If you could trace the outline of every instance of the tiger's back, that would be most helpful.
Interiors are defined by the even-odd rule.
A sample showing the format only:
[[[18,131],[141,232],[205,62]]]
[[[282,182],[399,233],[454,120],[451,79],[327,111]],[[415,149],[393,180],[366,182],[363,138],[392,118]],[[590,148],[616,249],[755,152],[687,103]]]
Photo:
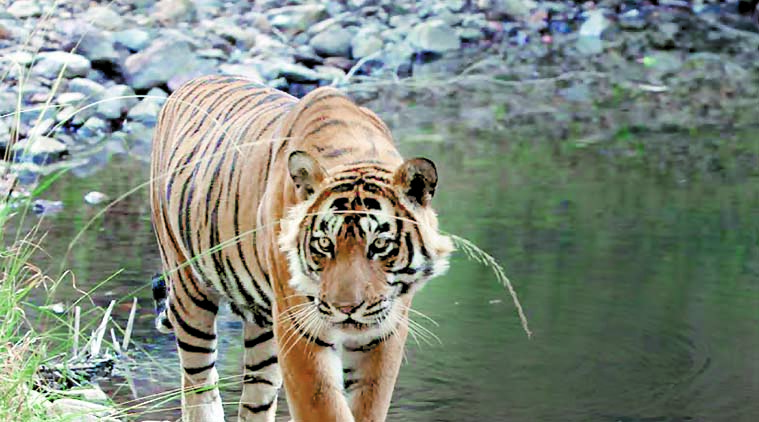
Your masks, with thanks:
[[[192,259],[191,267],[196,277],[213,286],[217,292],[229,299],[233,310],[248,320],[257,320],[263,324],[271,324],[271,285],[256,252],[255,230],[259,204],[267,181],[273,146],[280,140],[273,137],[278,124],[297,100],[282,92],[239,78],[206,77],[188,83],[172,94],[161,114],[155,134],[152,161],[154,178],[151,192],[153,204],[160,204],[155,214],[159,236],[168,239],[174,250],[166,250],[162,241],[162,254],[174,255],[171,260],[179,264]]]

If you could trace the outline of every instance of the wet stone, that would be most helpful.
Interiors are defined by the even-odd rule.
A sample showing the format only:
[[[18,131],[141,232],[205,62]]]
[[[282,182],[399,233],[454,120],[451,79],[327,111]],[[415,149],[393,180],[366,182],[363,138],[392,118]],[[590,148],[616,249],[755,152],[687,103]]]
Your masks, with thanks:
[[[6,11],[11,15],[17,18],[21,19],[40,16],[42,13],[42,8],[36,1],[26,0],[16,0],[11,2]]]

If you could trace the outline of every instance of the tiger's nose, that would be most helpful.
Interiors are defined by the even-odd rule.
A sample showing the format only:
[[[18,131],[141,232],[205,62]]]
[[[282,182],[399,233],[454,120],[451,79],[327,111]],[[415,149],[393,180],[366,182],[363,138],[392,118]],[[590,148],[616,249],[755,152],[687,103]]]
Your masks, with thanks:
[[[362,306],[363,302],[362,303],[356,304],[338,304],[334,305],[336,309],[345,314],[349,315],[356,311],[356,310]]]

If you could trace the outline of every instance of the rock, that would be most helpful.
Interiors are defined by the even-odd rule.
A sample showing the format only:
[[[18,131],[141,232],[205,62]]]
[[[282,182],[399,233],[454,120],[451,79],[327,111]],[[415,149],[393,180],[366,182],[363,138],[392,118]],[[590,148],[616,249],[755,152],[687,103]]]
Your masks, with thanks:
[[[456,29],[457,33],[460,39],[464,41],[476,41],[480,40],[484,38],[484,34],[482,30],[478,28],[468,27],[461,27]]]
[[[590,89],[586,83],[579,82],[573,84],[567,88],[559,90],[559,95],[566,99],[568,101],[578,103],[591,103],[590,93]]]
[[[120,56],[114,47],[114,40],[112,34],[107,31],[92,30],[82,34],[76,51],[84,56],[92,62],[104,62],[116,64],[120,63]]]
[[[602,53],[604,50],[604,44],[601,38],[593,36],[581,36],[577,38],[576,45],[576,49],[579,55],[594,55]]]
[[[215,61],[209,60],[197,60],[194,66],[183,70],[170,78],[166,84],[169,90],[173,91],[177,89],[182,85],[192,79],[209,74],[217,73],[217,65]]]
[[[144,30],[136,28],[131,28],[123,31],[115,32],[113,36],[115,42],[124,46],[128,49],[134,52],[140,51],[149,45],[151,38],[150,33]]]
[[[157,121],[157,117],[164,102],[167,97],[167,94],[159,88],[152,88],[146,95],[140,103],[135,106],[128,112],[127,117],[128,121],[134,122],[138,122],[150,127],[154,126]]]
[[[40,310],[41,309],[47,310],[60,315],[66,313],[66,307],[63,303],[59,302],[48,305],[40,306]]]
[[[321,80],[321,75],[317,72],[306,67],[298,64],[280,63],[279,68],[279,76],[284,77],[289,81],[300,82],[315,82]]]
[[[125,144],[129,146],[129,151],[131,155],[138,157],[150,157],[153,128],[139,123],[129,123],[131,124],[125,125],[127,134]]]
[[[383,42],[381,38],[370,31],[360,30],[353,38],[351,42],[351,54],[353,58],[361,58],[372,55],[381,50],[383,46]]]
[[[683,67],[683,60],[678,52],[660,51],[655,51],[644,58],[644,65],[650,69],[655,73],[664,76],[677,73]]]
[[[627,30],[640,30],[644,29],[647,25],[647,21],[643,17],[639,10],[635,9],[631,9],[619,15],[618,19],[620,27]]]
[[[0,22],[0,40],[5,40],[13,38],[13,36],[12,32],[8,29],[7,28],[3,22]]]
[[[518,19],[527,17],[532,9],[538,6],[534,0],[477,0],[477,5],[479,9],[488,13],[497,19],[501,19],[507,17]]]
[[[345,71],[336,67],[330,66],[317,66],[313,69],[320,74],[324,80],[340,80],[346,76]]]
[[[86,120],[86,122],[78,129],[77,134],[79,138],[83,139],[90,144],[98,143],[107,132],[110,126],[107,122],[97,116],[93,116]]]
[[[89,79],[83,78],[76,78],[69,81],[67,88],[68,92],[81,93],[87,96],[90,101],[95,101],[102,98],[105,91],[105,87],[98,83]]]
[[[219,68],[222,74],[242,76],[246,78],[259,83],[263,83],[264,79],[259,72],[256,66],[252,65],[240,64],[222,64]]]
[[[184,41],[165,39],[158,39],[142,52],[131,55],[125,60],[125,77],[129,85],[135,89],[146,89],[166,84],[173,77],[179,74],[191,72],[199,67],[199,61],[191,49],[189,43]],[[172,52],[170,56],[165,52]]]
[[[131,108],[138,103],[139,100],[135,97],[135,93],[133,89],[126,85],[117,85],[108,88],[103,98],[96,107],[97,113],[108,119],[118,119]]]
[[[409,65],[414,54],[413,48],[407,42],[401,42],[397,43],[391,44],[386,47],[384,56],[386,65],[392,69],[397,70],[403,66]]]
[[[214,31],[216,34],[240,48],[245,50],[249,49],[254,45],[257,34],[255,30],[242,28],[231,21],[226,21],[220,22],[215,26]]]
[[[160,104],[164,104],[164,100],[168,98],[168,94],[160,88],[155,87],[149,90],[146,96],[145,100],[149,100],[154,101]]]
[[[11,128],[5,121],[4,119],[0,119],[0,150],[4,151],[5,148],[10,140]],[[1,156],[5,154],[0,154]]]
[[[89,60],[81,55],[59,51],[49,52],[38,53],[39,60],[33,67],[33,73],[48,79],[56,79],[61,70],[65,67],[63,75],[66,79],[78,76],[85,76],[91,69],[91,65]]]
[[[141,123],[147,126],[154,126],[157,121],[157,117],[161,109],[161,105],[154,101],[149,101],[148,99],[144,99],[129,111],[127,115],[127,120]]]
[[[77,104],[85,100],[86,96],[85,94],[78,92],[65,92],[57,95],[57,103],[63,105],[73,104]]]
[[[56,115],[56,121],[61,122],[70,121],[71,124],[76,125],[82,125],[84,122],[95,114],[95,107],[82,107],[78,105],[70,105],[62,108]]]
[[[338,68],[344,71],[351,69],[354,63],[353,61],[344,57],[329,57],[324,59],[324,66],[330,66]]]
[[[579,33],[580,37],[593,37],[600,38],[605,29],[609,26],[609,21],[605,18],[603,10],[595,10],[588,12],[588,19],[580,26]]]
[[[410,15],[397,15],[390,17],[389,22],[390,26],[403,30],[410,30],[413,26],[419,22],[419,18],[417,16],[409,14]]]
[[[85,400],[92,401],[104,401],[108,399],[107,395],[99,388],[92,388],[94,389],[76,390],[75,391],[81,394]],[[108,196],[100,192],[96,191],[92,191],[87,193],[84,197],[84,201],[88,204],[95,205],[99,204],[108,199]]]
[[[326,16],[326,9],[324,5],[318,4],[308,4],[304,5],[287,6],[268,10],[267,16],[271,25],[280,29],[299,31],[305,30]]]
[[[160,0],[155,6],[155,10],[152,17],[159,22],[166,24],[182,21],[185,22],[191,21],[195,19],[196,11],[194,4],[191,0]]]
[[[116,30],[121,28],[124,23],[123,16],[108,6],[93,6],[88,8],[84,15],[85,20],[100,28],[108,30]]]
[[[63,398],[54,401],[48,409],[48,413],[51,417],[60,418],[66,418],[66,420],[75,420],[78,422],[96,422],[101,421],[101,418],[106,418],[113,410],[102,405],[69,398]],[[77,419],[70,419],[74,417]]]
[[[467,2],[464,0],[446,0],[442,2],[445,7],[452,12],[459,12],[465,7]]]
[[[309,45],[314,49],[316,53],[325,56],[336,56],[349,57],[351,52],[351,47],[352,33],[348,30],[338,25],[334,25],[323,31],[317,34],[310,40]]]
[[[650,42],[655,46],[659,48],[668,49],[676,46],[676,42],[675,38],[680,30],[680,26],[673,22],[664,22],[659,24],[654,28],[650,29],[647,33]]]
[[[51,215],[59,212],[63,210],[63,205],[62,201],[55,201],[40,199],[34,199],[32,206],[32,210],[35,214],[40,215]],[[49,413],[52,406],[52,404],[46,406]]]
[[[0,91],[0,115],[4,115],[16,112],[16,106],[18,99],[16,94],[12,92],[4,92]]]
[[[7,59],[10,63],[14,63],[22,66],[26,66],[30,64],[34,61],[34,55],[28,52],[24,51],[14,51],[3,55],[4,59]]]
[[[459,49],[461,44],[459,37],[454,28],[439,20],[432,20],[420,23],[413,27],[407,38],[410,44],[418,50],[436,53],[442,53],[448,51]]]
[[[30,161],[36,164],[43,165],[59,159],[67,152],[67,146],[58,140],[44,136],[40,136],[32,138],[27,138],[20,141],[13,145],[13,150],[17,152],[20,156],[21,161]]]
[[[26,134],[29,138],[33,138],[46,136],[50,136],[50,133],[53,128],[55,124],[55,119],[51,118],[48,118],[43,120],[38,123],[35,122],[34,126],[29,129]]]
[[[8,13],[16,18],[21,19],[40,16],[42,13],[42,9],[38,3],[34,1],[28,0],[15,0],[10,2],[10,4],[6,10]]]

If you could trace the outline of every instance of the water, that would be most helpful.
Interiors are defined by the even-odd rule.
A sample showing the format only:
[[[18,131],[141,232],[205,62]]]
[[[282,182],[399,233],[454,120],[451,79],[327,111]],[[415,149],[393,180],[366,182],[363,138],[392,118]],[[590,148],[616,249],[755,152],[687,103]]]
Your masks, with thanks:
[[[438,326],[415,317],[441,340],[410,340],[388,420],[417,421],[753,421],[759,419],[759,319],[759,189],[756,176],[669,167],[655,171],[640,160],[613,162],[600,150],[577,151],[558,146],[551,138],[515,141],[507,129],[459,130],[456,123],[417,126],[385,114],[396,130],[405,156],[424,155],[435,159],[442,176],[435,202],[443,229],[471,240],[501,261],[518,292],[535,336],[529,340],[522,330],[510,298],[489,269],[456,254],[448,274],[431,282],[417,297],[414,307],[436,321]],[[150,227],[146,191],[140,191],[119,202],[82,235],[65,260],[75,276],[77,289],[88,290],[121,269],[114,279],[97,288],[91,300],[102,307],[115,298],[125,305],[136,295],[141,305],[134,339],[139,347],[129,375],[101,383],[121,403],[178,388],[178,366],[172,339],[153,330],[149,280],[160,264]],[[102,171],[83,179],[66,175],[44,196],[65,201],[65,211],[42,222],[48,233],[44,246],[51,258],[39,258],[57,270],[72,239],[101,208],[84,204],[81,199],[89,190],[100,190],[114,197],[147,180],[148,166],[133,159],[116,158]],[[239,323],[226,316],[222,320],[221,377],[238,374],[241,352]],[[177,400],[162,404],[153,414],[140,409],[140,418],[177,418]],[[53,298],[37,298],[69,303],[81,296],[68,279]],[[222,392],[232,416],[239,388],[231,385]],[[118,306],[114,314],[122,324],[128,313],[128,306]]]

